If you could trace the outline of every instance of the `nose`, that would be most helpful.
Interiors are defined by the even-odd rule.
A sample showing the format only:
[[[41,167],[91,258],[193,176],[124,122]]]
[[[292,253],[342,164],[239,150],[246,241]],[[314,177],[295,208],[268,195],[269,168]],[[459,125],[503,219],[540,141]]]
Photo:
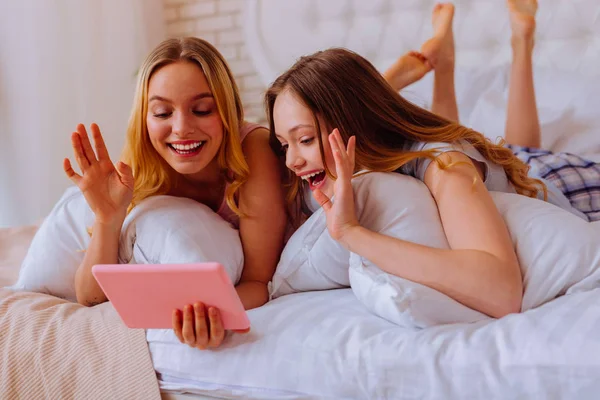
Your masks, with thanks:
[[[187,137],[189,135],[193,133],[193,129],[192,120],[191,116],[183,112],[175,112],[173,116],[172,132],[176,135],[181,138]]]
[[[293,171],[297,171],[304,166],[306,162],[302,156],[294,149],[290,145],[286,153],[286,165],[289,169]]]

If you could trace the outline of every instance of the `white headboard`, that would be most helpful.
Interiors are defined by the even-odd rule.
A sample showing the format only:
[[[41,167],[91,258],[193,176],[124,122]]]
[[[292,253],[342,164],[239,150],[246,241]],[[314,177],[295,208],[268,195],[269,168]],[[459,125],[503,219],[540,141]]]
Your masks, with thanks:
[[[431,11],[436,1],[432,0],[247,0],[244,27],[248,52],[265,86],[293,64],[298,57],[333,46],[347,47],[366,57],[382,71],[404,52],[418,48],[431,34]],[[539,0],[536,44],[534,57],[536,89],[543,135],[543,146],[556,151],[571,151],[600,161],[600,54],[600,0]],[[478,130],[493,139],[503,135],[508,81],[508,67],[511,58],[509,18],[505,0],[455,0],[456,10],[454,25],[457,67],[456,80],[457,94],[462,123]],[[404,96],[426,108],[431,97],[432,73],[426,78],[402,92]]]
[[[284,71],[300,56],[333,46],[347,47],[370,59],[379,69],[384,69],[403,52],[418,48],[431,34],[430,16],[435,0],[247,0],[245,31],[249,53],[264,83],[268,84],[279,74]],[[600,0],[539,0],[535,63],[540,66],[591,76],[600,74]],[[510,29],[505,0],[455,0],[456,12],[454,27],[457,50],[457,66],[462,67],[488,67],[507,63],[510,59]]]

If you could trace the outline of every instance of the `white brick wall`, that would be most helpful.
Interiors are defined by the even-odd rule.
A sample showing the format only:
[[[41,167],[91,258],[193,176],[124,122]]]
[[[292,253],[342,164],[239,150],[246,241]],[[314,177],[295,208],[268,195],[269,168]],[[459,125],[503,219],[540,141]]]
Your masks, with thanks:
[[[247,120],[265,122],[263,106],[263,97],[266,87],[262,84],[250,59],[246,47],[242,28],[244,0],[163,0],[165,8],[165,19],[167,26],[167,33],[170,37],[185,36],[195,36],[203,38],[217,47],[229,64],[240,90]]]

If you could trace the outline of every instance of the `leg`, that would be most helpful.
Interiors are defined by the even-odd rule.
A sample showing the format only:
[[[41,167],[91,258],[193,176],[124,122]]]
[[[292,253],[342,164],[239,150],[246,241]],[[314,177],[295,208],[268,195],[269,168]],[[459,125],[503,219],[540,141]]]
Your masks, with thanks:
[[[454,12],[454,5],[451,3],[441,3],[435,5],[432,15],[432,23],[434,30],[434,36],[423,44],[421,51],[433,67],[434,71],[434,82],[432,108],[431,111],[454,122],[459,122],[459,115],[455,92],[454,73],[455,55],[453,33],[452,27]]]
[[[513,57],[511,69],[505,136],[506,142],[519,146],[541,148],[541,133],[534,88],[532,58],[535,27],[535,14],[537,10],[537,0],[507,0],[511,21],[512,36],[511,41],[513,52]]]
[[[398,58],[394,64],[383,73],[383,76],[390,85],[395,91],[399,91],[413,83],[419,80],[431,70],[431,66],[425,57],[420,53],[411,51]]]

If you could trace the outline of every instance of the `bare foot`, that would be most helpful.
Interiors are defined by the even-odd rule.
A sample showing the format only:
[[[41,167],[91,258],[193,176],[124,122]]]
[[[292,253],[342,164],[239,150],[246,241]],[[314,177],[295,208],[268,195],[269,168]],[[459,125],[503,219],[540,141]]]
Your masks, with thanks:
[[[507,5],[510,15],[512,35],[512,41],[513,45],[518,44],[525,44],[529,49],[533,49],[535,29],[536,25],[535,17],[538,7],[537,0],[507,0]]]
[[[434,29],[434,33],[433,37],[425,42],[421,47],[421,51],[436,71],[443,70],[450,70],[454,68],[454,60],[455,54],[453,32],[452,28],[454,12],[454,5],[451,3],[439,3],[435,5],[432,14],[432,24]]]
[[[383,75],[386,80],[396,91],[398,91],[424,77],[432,68],[425,56],[419,52],[411,51],[400,57]]]

